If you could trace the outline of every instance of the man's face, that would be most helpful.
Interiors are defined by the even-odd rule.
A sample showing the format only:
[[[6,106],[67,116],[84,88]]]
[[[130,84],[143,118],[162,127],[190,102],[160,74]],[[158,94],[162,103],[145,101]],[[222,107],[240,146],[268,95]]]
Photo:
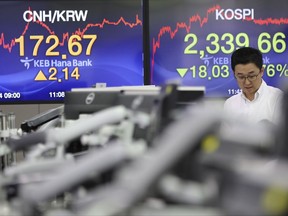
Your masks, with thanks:
[[[240,87],[247,98],[252,99],[254,98],[254,95],[260,87],[264,70],[264,68],[260,69],[253,63],[250,63],[246,64],[236,64],[234,74],[237,80],[239,87]]]

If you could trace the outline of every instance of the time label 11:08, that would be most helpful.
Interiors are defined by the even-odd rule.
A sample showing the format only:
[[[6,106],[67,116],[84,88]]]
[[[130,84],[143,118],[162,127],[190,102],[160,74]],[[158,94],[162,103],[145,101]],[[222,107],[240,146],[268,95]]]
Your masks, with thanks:
[[[65,92],[63,91],[59,91],[55,92],[49,92],[49,97],[52,98],[64,98],[65,96]]]
[[[62,55],[56,50],[58,46],[63,46],[64,44],[64,38],[62,42],[60,42],[58,35],[50,35],[45,38],[43,35],[30,35],[29,38],[31,41],[35,41],[32,54],[33,56],[37,56],[39,51],[40,46],[44,43],[49,45],[49,46],[45,52],[45,56],[58,56]],[[87,56],[91,55],[91,51],[93,46],[97,38],[97,35],[92,34],[94,35],[83,35],[82,37],[79,35],[71,35],[68,39],[67,43],[68,49],[69,54],[72,56],[77,56],[81,55],[83,51],[83,47],[81,43],[84,40],[88,40],[88,44],[86,48],[85,53]],[[23,35],[16,39],[15,38],[15,42],[19,44],[19,55],[24,57],[25,53],[25,39]]]
[[[198,38],[196,34],[192,33],[187,34],[184,39],[184,42],[189,44],[187,45],[184,51],[184,54],[200,54],[201,57],[204,57],[204,53],[205,51],[209,54],[216,54],[221,51],[225,54],[230,54],[239,47],[245,47],[250,46],[250,40],[248,34],[242,32],[235,35],[230,33],[226,33],[219,35],[215,33],[211,33],[206,36],[206,40],[210,44],[206,46],[204,50],[199,50],[195,49],[198,43]],[[267,32],[263,32],[257,36],[257,41],[258,49],[263,53],[267,53],[273,51],[276,53],[281,53],[285,52],[286,48],[286,40],[285,42],[286,37],[283,32],[278,32],[274,34],[271,34]]]

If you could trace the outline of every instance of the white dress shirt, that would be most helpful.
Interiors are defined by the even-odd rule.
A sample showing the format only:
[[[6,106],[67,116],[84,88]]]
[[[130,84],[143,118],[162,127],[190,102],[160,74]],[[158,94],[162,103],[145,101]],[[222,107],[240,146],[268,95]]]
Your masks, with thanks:
[[[227,99],[224,104],[224,111],[234,115],[237,118],[245,118],[245,120],[250,121],[254,123],[257,123],[263,120],[267,120],[270,122],[278,125],[280,123],[282,114],[282,103],[283,91],[277,88],[270,86],[269,87],[263,79],[261,85],[255,95],[254,100],[251,101],[245,97],[245,96],[242,92]]]

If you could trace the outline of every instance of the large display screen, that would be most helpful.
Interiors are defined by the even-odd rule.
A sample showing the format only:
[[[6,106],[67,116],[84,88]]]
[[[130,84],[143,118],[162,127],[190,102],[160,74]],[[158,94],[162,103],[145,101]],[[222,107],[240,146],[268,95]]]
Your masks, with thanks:
[[[66,92],[74,88],[91,87],[95,85],[104,86],[118,86],[143,85],[143,47],[142,15],[141,0],[88,0],[31,1],[0,1],[0,103],[7,103],[56,102],[63,101]]]
[[[281,88],[283,84],[288,79],[288,51],[287,47],[288,35],[288,0],[282,0],[273,1],[269,0],[216,0],[212,1],[202,0],[150,0],[149,10],[150,40],[151,48],[150,52],[151,62],[151,84],[157,85],[161,85],[168,80],[179,80],[182,85],[193,86],[205,86],[207,97],[228,97],[240,92],[232,70],[230,66],[230,58],[233,51],[240,47],[247,46],[251,46],[259,49],[263,54],[265,69],[264,79],[270,85]]]

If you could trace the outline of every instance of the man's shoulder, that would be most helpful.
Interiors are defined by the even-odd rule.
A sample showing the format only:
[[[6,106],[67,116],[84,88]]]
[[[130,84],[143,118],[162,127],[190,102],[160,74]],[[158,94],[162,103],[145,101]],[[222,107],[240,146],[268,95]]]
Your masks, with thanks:
[[[232,96],[231,96],[228,98],[227,98],[225,102],[228,101],[228,102],[231,101],[239,100],[241,97],[241,93],[237,93],[239,94],[236,94]]]
[[[270,86],[268,85],[267,87],[269,91],[268,91],[272,97],[277,96],[282,96],[284,93],[281,89],[277,88],[278,87]]]
[[[231,104],[237,104],[237,102],[241,100],[241,93],[239,93],[237,94],[232,96],[226,99],[224,103],[224,106],[229,106]]]

